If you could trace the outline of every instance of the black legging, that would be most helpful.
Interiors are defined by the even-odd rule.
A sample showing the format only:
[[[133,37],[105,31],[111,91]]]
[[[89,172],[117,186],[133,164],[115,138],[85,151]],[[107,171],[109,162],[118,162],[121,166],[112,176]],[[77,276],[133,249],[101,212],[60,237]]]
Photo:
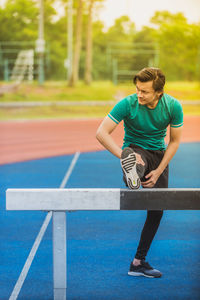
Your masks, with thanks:
[[[159,226],[161,219],[163,215],[163,211],[155,211],[151,210],[153,211],[147,211],[147,217],[142,231],[140,240],[135,257],[137,259],[141,259],[139,260],[145,259],[146,256],[151,244]]]
[[[153,211],[147,211],[147,217],[141,235],[140,240],[135,257],[137,259],[145,259],[145,258],[150,247],[154,237],[158,229],[161,219],[163,215],[163,211],[157,210],[156,211],[152,210]],[[145,176],[152,170],[156,169],[160,163],[164,155],[164,151],[156,150],[148,150],[144,149],[139,146],[131,144],[130,147],[131,147],[135,150],[134,151],[140,154],[142,158],[145,163],[145,171],[144,176]],[[168,165],[158,179],[154,187],[155,188],[167,188],[168,186]],[[140,181],[146,181],[145,177],[143,177]]]

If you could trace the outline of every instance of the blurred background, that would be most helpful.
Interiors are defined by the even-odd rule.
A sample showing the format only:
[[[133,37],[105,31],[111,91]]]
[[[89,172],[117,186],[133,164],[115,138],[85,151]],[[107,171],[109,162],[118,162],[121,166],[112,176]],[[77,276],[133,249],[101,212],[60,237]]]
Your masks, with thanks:
[[[81,117],[86,116],[102,117],[108,112],[115,102],[127,95],[136,92],[132,83],[132,76],[142,68],[148,66],[160,67],[166,75],[167,82],[165,91],[182,101],[185,114],[200,114],[200,0],[178,0],[162,1],[154,0],[150,2],[143,0],[138,1],[128,0],[121,1],[105,0],[0,0],[0,119],[5,120],[27,118]]]
[[[165,92],[180,100],[184,111],[184,122],[182,142],[179,149],[170,166],[170,188],[199,188],[200,146],[200,0],[122,0],[0,0],[0,222],[1,226],[0,243],[0,300],[9,299],[11,293],[20,299],[38,300],[53,299],[52,252],[52,233],[49,225],[24,284],[20,274],[26,261],[34,258],[30,251],[34,241],[39,245],[38,234],[46,221],[43,212],[22,212],[6,211],[6,188],[63,188],[63,181],[68,188],[124,188],[119,160],[104,149],[95,138],[96,131],[103,118],[120,99],[136,92],[132,80],[135,73],[147,66],[160,67],[166,75]],[[137,245],[139,236],[146,216],[146,211],[110,212],[86,212],[67,213],[68,223],[68,299],[105,300],[130,299],[149,300],[149,289],[153,299],[200,300],[199,282],[200,266],[199,260],[200,246],[199,231],[200,211],[184,211],[165,212],[163,220],[150,255],[152,265],[166,273],[158,284],[141,279],[136,282],[126,276],[132,254]],[[115,141],[122,146],[124,131],[121,123],[113,134]],[[24,286],[19,288],[18,282]]]

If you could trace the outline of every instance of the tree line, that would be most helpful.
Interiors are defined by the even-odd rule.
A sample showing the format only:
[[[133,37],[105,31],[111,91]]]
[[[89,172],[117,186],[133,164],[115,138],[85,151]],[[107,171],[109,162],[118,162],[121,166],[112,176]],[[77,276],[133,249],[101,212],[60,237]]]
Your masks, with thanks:
[[[140,30],[136,30],[134,22],[127,16],[123,16],[115,20],[114,25],[105,30],[104,25],[97,17],[99,11],[105,0],[73,0],[73,30],[74,34],[73,43],[73,65],[71,77],[69,81],[69,85],[74,86],[79,79],[84,80],[86,84],[90,84],[92,80],[100,80],[111,79],[114,73],[123,78],[130,75],[134,70],[138,70],[146,66],[159,66],[165,73],[169,80],[200,80],[200,23],[189,24],[183,13],[177,13],[173,14],[167,11],[157,11],[151,19],[151,26],[145,26]],[[38,37],[38,22],[39,10],[38,1],[34,0],[7,0],[4,7],[0,7],[0,65],[1,69],[0,74],[1,80],[3,75],[3,64],[6,57],[12,65],[17,56],[16,45],[14,46],[13,51],[7,51],[8,48],[12,50],[9,42],[21,42],[21,44],[17,44],[18,50],[29,47],[28,42],[33,42],[32,47],[34,47],[34,43]],[[60,0],[66,13],[62,16],[58,17],[58,13],[54,7],[56,0],[44,0],[44,35],[46,44],[45,63],[45,75],[46,79],[61,80],[66,79],[66,75],[67,71],[64,64],[67,54],[67,14],[68,0]]]

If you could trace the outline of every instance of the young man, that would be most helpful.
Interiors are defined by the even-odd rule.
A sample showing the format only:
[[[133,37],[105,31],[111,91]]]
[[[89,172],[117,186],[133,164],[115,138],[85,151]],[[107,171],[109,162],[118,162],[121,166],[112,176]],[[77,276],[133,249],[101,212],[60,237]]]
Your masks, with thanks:
[[[125,98],[116,104],[109,114],[105,118],[98,129],[96,136],[99,142],[108,150],[120,159],[126,185],[132,189],[139,188],[141,184],[144,188],[168,188],[168,164],[178,149],[180,142],[183,120],[183,114],[181,105],[178,100],[164,93],[165,76],[161,70],[157,68],[145,68],[135,75],[133,80],[136,86],[136,93]],[[162,276],[161,272],[151,267],[145,260],[148,251],[159,226],[164,211],[147,211],[147,217],[141,235],[139,244],[134,258],[130,266],[128,274],[133,276],[160,277]],[[116,127],[123,119],[124,123],[124,141],[122,149],[118,146],[112,138],[111,134]],[[170,139],[167,148],[164,141],[168,125],[170,125]]]

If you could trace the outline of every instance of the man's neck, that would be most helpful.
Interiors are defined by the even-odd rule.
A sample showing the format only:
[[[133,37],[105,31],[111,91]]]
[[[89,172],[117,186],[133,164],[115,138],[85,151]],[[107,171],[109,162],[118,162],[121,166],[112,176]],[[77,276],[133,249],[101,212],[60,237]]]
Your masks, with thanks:
[[[154,109],[157,105],[159,101],[159,99],[157,99],[148,104],[146,106],[151,109]]]

